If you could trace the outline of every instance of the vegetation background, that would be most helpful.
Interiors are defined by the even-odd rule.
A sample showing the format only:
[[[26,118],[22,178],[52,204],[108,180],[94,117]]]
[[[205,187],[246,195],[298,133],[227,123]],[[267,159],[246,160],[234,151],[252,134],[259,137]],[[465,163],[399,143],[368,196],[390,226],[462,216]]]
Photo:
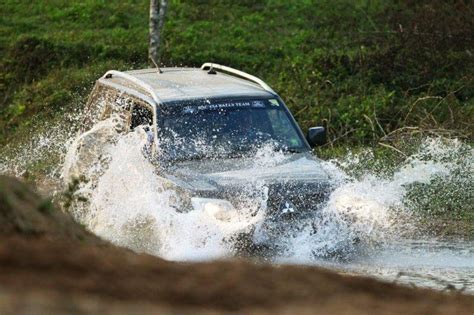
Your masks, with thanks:
[[[327,120],[331,143],[375,143],[395,130],[415,126],[419,131],[449,133],[472,140],[474,117],[474,8],[472,1],[418,1],[346,0],[292,1],[277,0],[257,1],[231,1],[171,0],[164,30],[161,63],[167,66],[198,66],[207,61],[225,64],[260,76],[279,92],[304,129]],[[0,7],[0,144],[25,136],[25,131],[37,122],[51,121],[81,106],[95,80],[108,69],[126,69],[147,67],[148,23],[148,0],[113,1],[97,0],[73,1],[52,0],[34,1],[20,1],[3,0]]]

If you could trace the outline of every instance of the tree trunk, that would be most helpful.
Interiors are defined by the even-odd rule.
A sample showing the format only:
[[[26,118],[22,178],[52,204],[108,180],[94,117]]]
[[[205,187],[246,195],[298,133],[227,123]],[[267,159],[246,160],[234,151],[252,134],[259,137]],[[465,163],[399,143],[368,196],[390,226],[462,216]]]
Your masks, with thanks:
[[[159,62],[159,54],[161,34],[163,27],[168,4],[168,0],[150,0],[150,10],[149,33],[149,58],[153,65],[157,66]]]

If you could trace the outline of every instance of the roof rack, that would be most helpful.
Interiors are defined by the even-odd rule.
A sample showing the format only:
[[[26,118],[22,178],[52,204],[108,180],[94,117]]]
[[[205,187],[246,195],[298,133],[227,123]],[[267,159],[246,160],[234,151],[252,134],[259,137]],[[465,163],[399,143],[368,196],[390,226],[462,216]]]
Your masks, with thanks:
[[[236,69],[229,67],[213,63],[204,63],[201,67],[202,70],[218,70],[218,71],[230,73],[246,79],[259,85],[265,90],[273,94],[277,93],[267,84],[264,81],[257,77]]]
[[[112,76],[118,77],[129,81],[144,89],[144,90],[150,94],[153,100],[156,104],[154,105],[162,104],[161,100],[158,96],[155,91],[150,85],[143,81],[137,78],[136,77],[126,73],[114,70],[109,70],[104,74],[103,78],[108,79],[108,78],[112,78]]]

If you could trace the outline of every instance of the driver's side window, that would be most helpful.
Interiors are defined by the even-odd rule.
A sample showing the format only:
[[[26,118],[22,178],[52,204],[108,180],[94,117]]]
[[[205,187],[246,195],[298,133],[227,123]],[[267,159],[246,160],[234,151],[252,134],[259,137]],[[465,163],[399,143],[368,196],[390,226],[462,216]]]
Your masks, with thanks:
[[[152,125],[153,121],[153,116],[152,111],[148,108],[140,104],[133,104],[132,109],[130,130],[132,130],[137,127],[141,125],[145,125],[149,126]]]

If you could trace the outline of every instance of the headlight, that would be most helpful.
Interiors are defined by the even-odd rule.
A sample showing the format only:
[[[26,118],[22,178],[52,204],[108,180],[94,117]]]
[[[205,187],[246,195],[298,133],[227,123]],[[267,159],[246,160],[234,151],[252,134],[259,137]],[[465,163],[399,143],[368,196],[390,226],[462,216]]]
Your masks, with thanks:
[[[219,220],[224,221],[230,221],[234,213],[235,209],[229,201],[221,199],[202,198],[196,197],[192,197],[191,201],[193,208],[198,211],[203,211],[212,217]]]

